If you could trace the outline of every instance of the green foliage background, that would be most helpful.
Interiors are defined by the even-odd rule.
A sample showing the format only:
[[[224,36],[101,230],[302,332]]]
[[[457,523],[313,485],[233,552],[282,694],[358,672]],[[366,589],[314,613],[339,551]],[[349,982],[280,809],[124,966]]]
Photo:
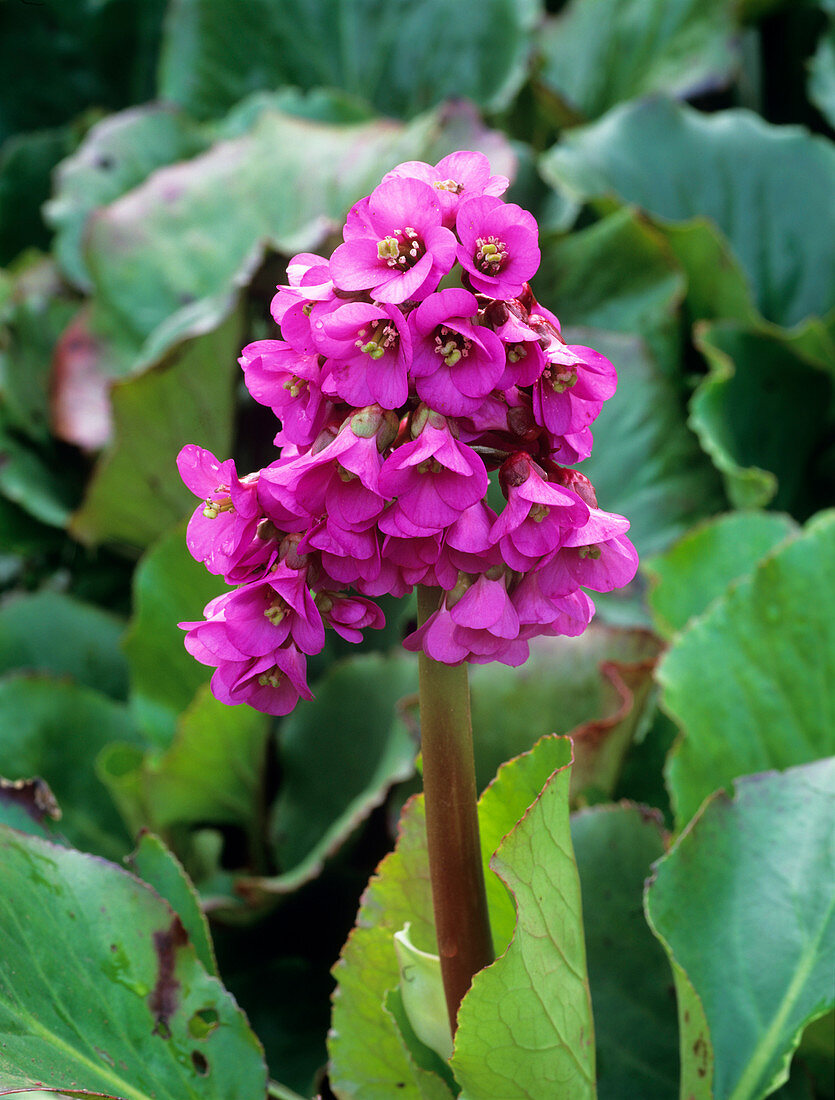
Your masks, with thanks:
[[[0,0],[0,776],[0,1095],[40,1086],[120,1097],[261,1098],[270,1096],[492,1100],[600,1095],[601,1100],[827,1099],[833,1090],[832,758],[835,747],[835,349],[835,6],[828,0]],[[175,624],[197,618],[219,587],[185,552],[183,522],[194,504],[173,467],[180,446],[195,441],[251,470],[272,460],[272,418],[243,392],[235,359],[243,343],[273,334],[267,305],[292,253],[333,248],[344,213],[397,161],[437,159],[456,148],[482,149],[540,223],[543,261],[533,286],[575,341],[599,348],[617,364],[620,388],[595,424],[595,453],[584,465],[604,508],[628,515],[643,566],[629,590],[599,599],[597,620],[583,639],[544,639],[523,669],[473,668],[472,693],[482,819],[496,937],[512,948],[472,989],[451,1069],[415,1037],[399,998],[391,935],[409,919],[416,947],[433,948],[419,801],[408,804],[393,855],[399,812],[416,789],[415,663],[398,645],[415,613],[409,601],[388,601],[386,630],[357,648],[334,640],[310,666],[316,699],[281,721],[215,703]],[[572,978],[559,984],[546,1026],[526,1009],[509,1032],[502,997],[518,1008],[523,973],[557,975],[566,941]],[[550,1058],[587,1010],[590,991],[598,1057]],[[335,973],[367,879],[386,855]],[[159,984],[165,972],[180,992],[171,1011]],[[124,1020],[117,1039],[100,1020]]]

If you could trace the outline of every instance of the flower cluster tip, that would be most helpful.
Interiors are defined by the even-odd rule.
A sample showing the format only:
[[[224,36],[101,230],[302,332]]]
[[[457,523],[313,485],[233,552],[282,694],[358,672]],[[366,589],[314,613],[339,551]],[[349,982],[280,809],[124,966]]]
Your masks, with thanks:
[[[584,589],[607,591],[631,581],[638,565],[625,518],[600,510],[589,479],[570,467],[591,454],[591,424],[617,385],[613,365],[593,349],[565,343],[556,317],[536,301],[529,285],[540,261],[537,223],[530,213],[502,198],[508,185],[481,153],[461,151],[432,164],[401,163],[349,211],[340,245],[329,259],[306,252],[290,259],[287,284],[278,287],[271,308],[283,338],[259,340],[244,347],[240,361],[250,393],[280,420],[275,462],[241,478],[234,464],[188,444],[177,459],[182,480],[200,499],[186,534],[191,554],[235,588],[208,603],[202,621],[182,624],[190,654],[215,669],[211,689],[223,703],[245,702],[270,714],[287,714],[300,698],[312,698],[306,679],[306,657],[322,650],[326,626],[352,643],[385,624],[376,596],[404,596],[417,584],[439,589],[438,607],[403,644],[443,663],[525,662],[531,637],[581,634],[595,609]],[[505,503],[499,514],[486,502],[490,472],[495,472]]]

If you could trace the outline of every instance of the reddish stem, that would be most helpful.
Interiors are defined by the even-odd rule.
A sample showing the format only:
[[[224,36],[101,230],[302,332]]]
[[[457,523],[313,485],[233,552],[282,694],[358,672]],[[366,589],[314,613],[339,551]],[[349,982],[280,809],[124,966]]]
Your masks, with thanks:
[[[476,805],[477,795],[473,752],[467,664],[452,667],[419,654],[419,685],[421,738],[429,865],[437,938],[451,1030],[455,1035],[458,1008],[476,973],[495,959],[487,909]],[[418,616],[421,623],[438,607],[439,589],[418,587]]]

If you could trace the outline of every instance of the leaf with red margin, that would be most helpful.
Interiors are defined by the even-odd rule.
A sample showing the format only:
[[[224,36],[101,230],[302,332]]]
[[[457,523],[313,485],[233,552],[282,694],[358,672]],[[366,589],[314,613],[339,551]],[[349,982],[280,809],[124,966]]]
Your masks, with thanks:
[[[531,644],[531,657],[519,670],[497,665],[472,667],[471,672],[472,713],[478,784],[482,788],[504,760],[531,747],[544,733],[569,733],[575,740],[576,774],[571,784],[574,798],[584,791],[598,795],[612,793],[622,763],[649,700],[653,665],[661,645],[652,633],[641,628],[627,629],[593,623],[580,638],[537,638]]]
[[[82,309],[73,319],[58,339],[53,354],[50,393],[50,416],[53,433],[60,439],[88,450],[99,449],[109,442],[114,427],[109,393],[112,374],[108,371],[106,346],[89,325],[89,309]]]

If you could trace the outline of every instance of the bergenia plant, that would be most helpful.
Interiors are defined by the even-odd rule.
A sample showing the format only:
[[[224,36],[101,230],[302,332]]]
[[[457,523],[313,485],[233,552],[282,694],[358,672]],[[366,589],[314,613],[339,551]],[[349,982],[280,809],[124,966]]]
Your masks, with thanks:
[[[240,360],[249,392],[279,418],[276,459],[263,469],[243,475],[194,444],[179,454],[179,472],[200,501],[188,527],[192,555],[234,587],[207,604],[204,621],[183,623],[187,648],[197,660],[215,668],[211,688],[218,699],[282,716],[310,697],[305,660],[322,649],[328,628],[352,643],[385,624],[376,597],[417,592],[418,624],[402,644],[419,655],[421,740],[430,870],[438,942],[450,1028],[474,974],[493,959],[479,843],[467,675],[467,663],[523,665],[534,636],[582,634],[595,612],[589,590],[603,592],[629,583],[638,567],[625,518],[600,510],[591,481],[573,467],[592,452],[591,425],[617,385],[614,366],[591,348],[566,343],[555,315],[537,301],[529,285],[540,263],[537,222],[529,212],[502,198],[508,184],[479,152],[457,152],[434,165],[402,163],[348,213],[341,244],[329,259],[313,254],[295,255],[271,305],[283,337],[245,346]]]

